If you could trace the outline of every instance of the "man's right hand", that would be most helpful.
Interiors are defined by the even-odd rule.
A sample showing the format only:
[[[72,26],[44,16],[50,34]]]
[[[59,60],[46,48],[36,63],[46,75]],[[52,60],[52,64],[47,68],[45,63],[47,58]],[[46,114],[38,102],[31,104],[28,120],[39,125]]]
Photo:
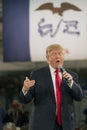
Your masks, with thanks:
[[[35,82],[35,80],[30,80],[27,76],[24,81],[23,87],[22,90],[24,93],[28,91],[30,88],[30,87],[34,86]]]

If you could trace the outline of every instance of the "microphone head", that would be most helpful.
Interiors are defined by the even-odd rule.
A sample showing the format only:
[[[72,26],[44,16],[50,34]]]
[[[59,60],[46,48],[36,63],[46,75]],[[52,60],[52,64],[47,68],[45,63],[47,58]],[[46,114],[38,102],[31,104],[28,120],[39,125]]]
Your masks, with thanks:
[[[59,65],[58,68],[62,73],[66,70],[62,67],[64,66]]]

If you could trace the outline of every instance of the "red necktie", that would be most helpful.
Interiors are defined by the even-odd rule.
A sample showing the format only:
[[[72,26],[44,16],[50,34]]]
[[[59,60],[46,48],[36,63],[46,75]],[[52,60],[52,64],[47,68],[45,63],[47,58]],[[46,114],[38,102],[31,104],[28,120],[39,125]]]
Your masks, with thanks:
[[[59,125],[62,125],[61,116],[61,90],[60,92],[61,80],[59,74],[59,70],[57,68],[55,72],[56,72],[55,78],[56,86],[56,91],[57,105],[57,121]]]

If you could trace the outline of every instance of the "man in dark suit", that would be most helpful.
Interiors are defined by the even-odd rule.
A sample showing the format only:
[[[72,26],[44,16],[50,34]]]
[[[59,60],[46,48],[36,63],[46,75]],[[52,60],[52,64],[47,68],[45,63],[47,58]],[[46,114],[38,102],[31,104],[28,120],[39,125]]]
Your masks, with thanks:
[[[57,113],[59,109],[57,106],[56,88],[55,77],[55,71],[59,66],[63,66],[64,62],[64,49],[61,45],[57,44],[52,44],[46,48],[46,56],[48,64],[48,66],[44,67],[32,72],[29,79],[27,76],[24,82],[22,90],[20,93],[20,100],[24,103],[28,103],[33,99],[34,104],[33,105],[31,116],[29,124],[29,130],[74,130],[74,119],[73,102],[74,100],[79,101],[81,101],[83,96],[83,93],[78,81],[78,77],[76,73],[69,71],[58,72],[61,80],[60,93],[61,91],[60,98],[60,107],[61,105],[60,113],[61,117],[61,121],[60,125],[57,121],[56,116],[57,118]]]

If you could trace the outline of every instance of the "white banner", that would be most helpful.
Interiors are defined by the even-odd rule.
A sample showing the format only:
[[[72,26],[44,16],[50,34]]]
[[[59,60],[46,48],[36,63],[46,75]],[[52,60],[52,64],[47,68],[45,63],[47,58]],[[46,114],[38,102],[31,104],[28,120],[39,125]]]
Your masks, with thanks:
[[[30,6],[29,4],[30,10],[29,25],[30,37],[29,41],[30,47],[31,60],[34,61],[42,61],[46,60],[45,55],[45,51],[47,46],[51,44],[56,43],[61,44],[66,50],[66,60],[83,60],[87,59],[87,0],[66,0],[66,2],[63,0],[30,0]]]

